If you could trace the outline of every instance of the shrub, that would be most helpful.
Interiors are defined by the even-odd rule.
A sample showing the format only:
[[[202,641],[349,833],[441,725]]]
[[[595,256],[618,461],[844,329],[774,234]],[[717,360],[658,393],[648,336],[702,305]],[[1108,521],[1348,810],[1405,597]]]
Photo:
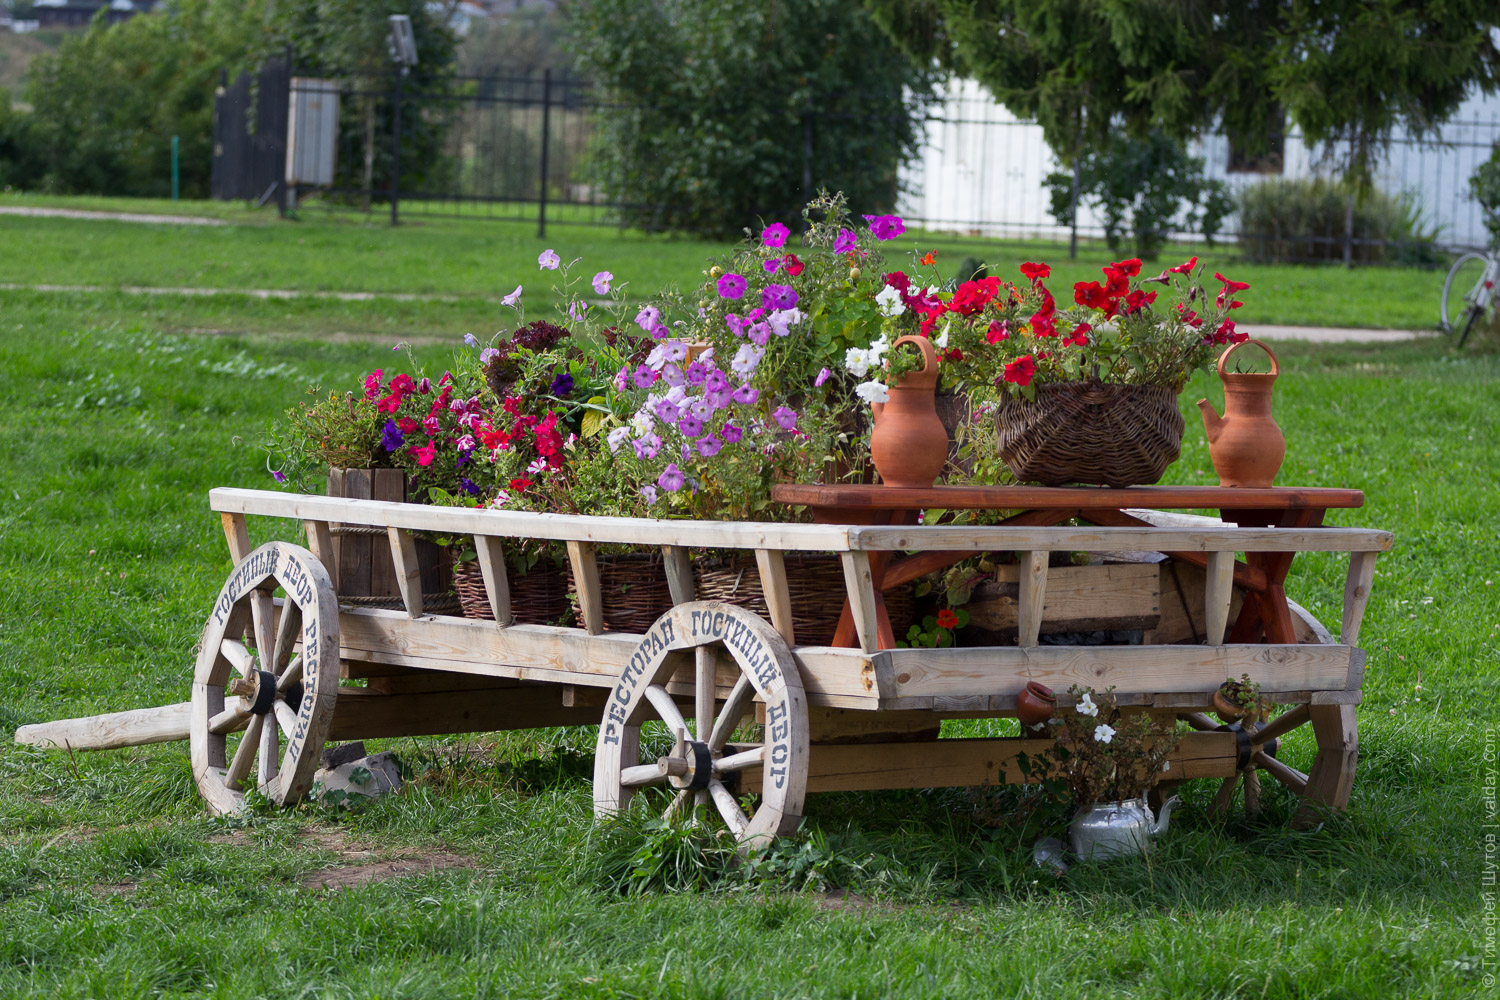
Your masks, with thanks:
[[[1343,260],[1347,204],[1351,189],[1343,184],[1316,178],[1266,181],[1243,189],[1238,196],[1240,247],[1250,259],[1259,262]],[[1355,200],[1352,257],[1356,261],[1430,266],[1440,262],[1435,243],[1436,229],[1424,227],[1421,210],[1414,197],[1406,193],[1393,195],[1377,190]]]
[[[1492,245],[1500,244],[1500,140],[1497,141],[1488,160],[1479,166],[1471,177],[1470,184],[1471,192],[1485,213],[1485,224],[1490,234]]]

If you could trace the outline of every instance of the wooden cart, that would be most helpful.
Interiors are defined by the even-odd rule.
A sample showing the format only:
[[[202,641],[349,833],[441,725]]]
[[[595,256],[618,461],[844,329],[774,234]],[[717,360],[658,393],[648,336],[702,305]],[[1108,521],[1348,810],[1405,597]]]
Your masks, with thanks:
[[[1033,678],[1053,688],[1066,708],[1072,684],[1114,689],[1121,707],[1192,725],[1169,762],[1169,780],[1221,779],[1217,804],[1226,809],[1241,776],[1254,809],[1262,771],[1303,797],[1299,823],[1347,805],[1354,774],[1364,653],[1355,646],[1378,552],[1390,550],[1393,536],[1383,531],[1334,527],[1248,527],[1125,506],[1132,491],[1068,509],[1128,509],[1126,526],[1082,527],[1024,524],[980,528],[905,524],[785,524],[646,520],[465,509],[220,488],[210,492],[236,564],[207,617],[187,703],[19,728],[17,742],[82,750],[190,739],[194,779],[214,812],[236,811],[251,783],[276,803],[294,803],[307,794],[327,741],[598,724],[593,798],[600,814],[618,811],[638,788],[672,788],[669,810],[708,804],[744,845],[797,829],[806,792],[993,784],[1021,780],[1015,758],[1044,751],[1045,738],[936,739],[941,719],[1013,716],[1017,693]],[[891,649],[878,586],[892,554],[907,553],[902,563],[978,553],[1015,553],[1015,645],[938,649]],[[1296,642],[1225,641],[1232,611],[1262,598],[1245,588],[1299,551],[1350,553],[1339,641],[1285,595]],[[1049,590],[1050,552],[1134,559],[1133,580],[1154,580],[1158,620],[1141,645],[1043,645],[1073,603],[1110,602],[1119,574],[1106,562],[1093,577],[1059,569]],[[504,548],[523,538],[563,541],[572,567],[582,628],[511,623]],[[642,635],[604,631],[596,549],[613,543],[661,550],[674,606]],[[799,646],[786,587],[785,552],[836,553],[843,566],[852,646]],[[494,621],[425,613],[412,532],[473,537]],[[339,606],[331,525],[378,526],[388,534],[404,610]],[[753,551],[769,610],[769,622],[737,605],[695,599],[690,552],[728,549]],[[1203,715],[1220,683],[1244,673],[1285,710],[1260,729],[1224,728]],[[309,547],[275,541],[250,549],[247,514],[302,521]],[[1310,722],[1318,750],[1307,775],[1276,758],[1279,737]],[[641,723],[663,721],[676,746],[660,757],[641,760]],[[743,722],[761,722],[760,740],[732,743]]]

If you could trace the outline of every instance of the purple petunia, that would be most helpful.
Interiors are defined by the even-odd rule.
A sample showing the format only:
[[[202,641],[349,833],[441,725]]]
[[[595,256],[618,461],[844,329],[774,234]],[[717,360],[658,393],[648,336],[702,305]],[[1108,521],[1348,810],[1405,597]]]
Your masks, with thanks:
[[[678,467],[676,463],[670,463],[658,478],[657,484],[660,488],[669,492],[674,492],[681,489],[685,483],[685,476]]]
[[[560,264],[560,259],[553,249],[549,248],[539,255],[538,262],[540,269],[557,270]]]
[[[833,373],[825,367],[820,369],[819,373],[815,379],[814,384],[816,387],[820,387],[826,383]]]
[[[399,428],[393,420],[388,419],[384,428],[382,438],[382,445],[387,452],[393,452],[399,449],[404,444],[404,436]]]
[[[653,433],[640,438],[635,439],[632,443],[638,458],[645,459],[654,459],[659,452],[662,443],[659,436]]]
[[[893,215],[883,215],[879,216],[865,215],[864,217],[869,224],[871,232],[875,239],[884,241],[898,237],[905,232],[904,222],[898,217]]]
[[[707,367],[698,361],[693,361],[687,367],[685,373],[686,381],[690,384],[697,386],[703,384],[707,376],[708,371]]]
[[[775,421],[783,430],[790,431],[795,429],[798,416],[795,412],[785,406],[780,406],[771,415]]]
[[[592,280],[592,286],[596,294],[602,295],[607,294],[610,290],[610,284],[614,277],[613,273],[606,271],[600,271],[595,274]]]
[[[842,254],[853,251],[856,247],[857,243],[857,239],[856,235],[853,231],[841,228],[834,244],[834,252],[837,254]]]
[[[722,441],[711,433],[697,441],[696,446],[699,454],[705,457],[712,457],[718,454],[722,447]]]
[[[272,473],[273,479],[278,483],[285,483],[288,477],[282,472],[278,470],[273,470]]]
[[[790,285],[776,284],[769,284],[762,291],[762,307],[768,312],[793,308],[798,303],[798,294]]]
[[[747,289],[747,280],[742,276],[735,273],[726,273],[718,279],[717,289],[721,297],[732,300],[740,300]]]
[[[633,380],[636,387],[642,389],[650,388],[658,380],[659,376],[655,370],[643,365],[636,370]]]
[[[656,307],[648,305],[641,308],[635,318],[635,322],[643,331],[650,333],[660,322],[660,312]]]
[[[758,400],[759,390],[747,385],[743,385],[733,390],[732,397],[736,403],[743,405],[752,405]]]
[[[725,442],[732,444],[738,443],[743,438],[743,430],[731,422],[726,422],[720,432]]]
[[[747,330],[747,334],[750,340],[757,345],[763,347],[768,343],[771,333],[771,326],[766,322],[762,321],[750,325]]]
[[[725,318],[726,326],[734,336],[742,336],[744,330],[745,322],[739,315],[732,313],[728,313]]]
[[[467,493],[473,496],[479,496],[483,491],[467,477],[461,477],[460,484],[463,490]]]
[[[690,413],[700,421],[706,421],[711,418],[715,408],[705,397],[692,401],[688,408]]]
[[[789,235],[789,230],[784,224],[777,222],[764,229],[761,234],[763,246],[774,249],[782,247],[785,243]]]
[[[574,379],[572,375],[568,373],[560,373],[553,380],[550,387],[550,391],[552,395],[560,398],[568,396],[573,391],[574,385]]]
[[[681,412],[677,404],[668,399],[662,399],[655,402],[654,411],[658,419],[669,424],[676,422]]]
[[[691,413],[687,413],[682,415],[677,424],[677,430],[687,438],[696,438],[703,433],[702,421]]]
[[[665,364],[662,370],[662,376],[664,380],[671,387],[683,386],[685,379],[682,371],[676,364]]]
[[[728,388],[730,384],[727,376],[721,371],[717,369],[709,371],[704,381],[704,385],[705,391],[710,393],[722,391]]]
[[[762,263],[763,270],[768,274],[774,274],[780,267],[783,261],[779,258],[770,258]]]

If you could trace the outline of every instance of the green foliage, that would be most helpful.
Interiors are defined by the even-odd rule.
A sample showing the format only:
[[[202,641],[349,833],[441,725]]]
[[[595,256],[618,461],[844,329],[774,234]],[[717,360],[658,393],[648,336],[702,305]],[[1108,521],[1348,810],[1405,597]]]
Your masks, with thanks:
[[[1183,142],[1155,129],[1142,139],[1114,131],[1102,143],[1090,146],[1079,156],[1079,205],[1092,201],[1102,214],[1107,244],[1112,252],[1121,252],[1127,231],[1133,238],[1133,253],[1145,259],[1156,259],[1171,232],[1200,230],[1211,248],[1222,221],[1233,207],[1225,183],[1203,177],[1204,159],[1188,155]],[[1068,171],[1057,171],[1044,178],[1050,193],[1050,214],[1064,225],[1072,218],[1073,174]]]
[[[1424,225],[1420,204],[1407,192],[1392,196],[1375,188],[1362,196],[1351,186],[1316,178],[1268,180],[1245,188],[1237,195],[1241,249],[1251,261],[1268,262],[1342,259],[1349,200],[1354,199],[1352,259],[1369,263],[1390,262],[1431,266],[1441,259],[1435,245],[1437,228]],[[1386,240],[1398,244],[1391,247],[1382,245]]]
[[[1473,196],[1485,213],[1485,224],[1490,233],[1492,245],[1500,245],[1500,141],[1497,141],[1492,150],[1491,156],[1475,170],[1470,179],[1470,185]]]
[[[917,150],[923,106],[931,94],[927,71],[912,67],[856,4],[833,0],[803,0],[795,4],[742,0],[705,4],[690,0],[591,0],[575,8],[574,35],[581,69],[604,88],[613,103],[601,110],[591,166],[608,199],[623,204],[620,220],[635,227],[733,234],[756,216],[795,224],[802,195],[810,194],[803,177],[805,144],[811,142],[811,185],[844,191],[860,212],[888,212],[898,197],[897,167]]]
[[[1120,128],[1142,138],[1155,127],[1180,140],[1216,127],[1248,153],[1263,152],[1269,137],[1268,123],[1289,115],[1311,142],[1352,139],[1341,158],[1346,174],[1363,188],[1394,127],[1426,135],[1457,109],[1475,83],[1491,91],[1500,80],[1500,52],[1491,33],[1496,21],[1492,0],[1311,0],[1248,4],[1230,0],[1185,4],[1167,0],[1127,3],[1116,0],[1069,0],[1047,3],[1018,0],[865,0],[866,6],[894,40],[923,65],[938,64],[979,80],[1017,116],[1037,119],[1048,143],[1067,162],[1090,147],[1103,147]]]
[[[85,32],[68,37],[54,54],[39,55],[30,66],[24,94],[33,109],[25,122],[7,126],[0,114],[0,173],[11,173],[4,181],[26,188],[62,192],[99,192],[162,197],[171,193],[170,148],[172,135],[179,136],[181,193],[189,197],[206,196],[211,171],[213,98],[221,68],[242,66],[259,33],[255,7],[232,0],[173,0],[154,11],[113,25],[98,17]]]

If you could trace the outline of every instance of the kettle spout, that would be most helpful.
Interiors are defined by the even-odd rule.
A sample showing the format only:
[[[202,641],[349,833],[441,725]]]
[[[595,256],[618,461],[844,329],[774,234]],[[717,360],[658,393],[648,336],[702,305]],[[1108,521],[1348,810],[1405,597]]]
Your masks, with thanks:
[[[1201,410],[1207,437],[1210,443],[1215,442],[1222,432],[1224,422],[1207,398],[1198,400],[1198,405]]]
[[[1173,795],[1162,804],[1157,818],[1150,829],[1150,834],[1153,838],[1159,836],[1167,831],[1171,812],[1180,802],[1180,796]]]

